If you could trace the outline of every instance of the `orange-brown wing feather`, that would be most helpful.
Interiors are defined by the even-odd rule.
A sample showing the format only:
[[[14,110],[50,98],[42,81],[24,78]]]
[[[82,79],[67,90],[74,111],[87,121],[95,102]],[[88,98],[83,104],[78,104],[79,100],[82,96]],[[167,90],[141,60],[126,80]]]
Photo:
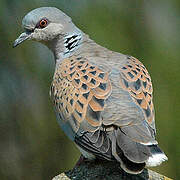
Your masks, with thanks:
[[[100,127],[101,123],[100,112],[104,110],[105,101],[111,92],[111,84],[108,78],[108,73],[101,70],[97,67],[89,63],[85,58],[73,56],[64,60],[57,68],[55,72],[54,79],[51,88],[51,97],[53,98],[56,109],[57,112],[61,114],[61,121],[67,122],[68,120],[71,125],[74,132],[77,132],[81,126],[84,130],[88,130],[90,132],[95,130]]]
[[[151,79],[149,74],[147,70],[143,64],[137,59],[133,57],[129,57],[126,65],[123,66],[120,71],[121,71],[121,81],[120,81],[123,88],[129,92],[136,104],[142,108],[146,119],[149,124],[153,126],[154,124],[154,108],[152,100],[152,93],[153,91]]]

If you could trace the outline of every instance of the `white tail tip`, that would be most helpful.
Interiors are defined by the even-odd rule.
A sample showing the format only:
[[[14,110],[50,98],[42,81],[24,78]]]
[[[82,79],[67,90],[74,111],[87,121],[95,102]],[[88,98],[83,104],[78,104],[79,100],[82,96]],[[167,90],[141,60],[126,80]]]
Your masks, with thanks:
[[[157,154],[153,154],[151,157],[150,156],[146,162],[146,166],[150,166],[150,167],[154,166],[158,166],[159,165],[164,161],[168,160],[167,156],[165,154],[161,153]]]

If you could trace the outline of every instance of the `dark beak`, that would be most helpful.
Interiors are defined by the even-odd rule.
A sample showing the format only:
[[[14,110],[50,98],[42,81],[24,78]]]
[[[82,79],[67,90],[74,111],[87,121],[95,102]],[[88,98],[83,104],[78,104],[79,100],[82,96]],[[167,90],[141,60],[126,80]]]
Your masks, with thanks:
[[[17,46],[26,40],[28,40],[30,37],[31,33],[25,32],[24,32],[14,41],[13,48]]]

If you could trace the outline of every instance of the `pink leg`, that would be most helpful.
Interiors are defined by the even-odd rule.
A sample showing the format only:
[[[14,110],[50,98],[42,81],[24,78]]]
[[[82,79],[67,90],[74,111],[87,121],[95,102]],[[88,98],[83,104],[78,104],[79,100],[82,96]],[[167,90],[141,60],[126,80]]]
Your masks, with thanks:
[[[81,164],[82,163],[83,163],[85,159],[83,155],[81,154],[80,158],[79,159],[75,165],[75,167],[73,168],[80,166]]]

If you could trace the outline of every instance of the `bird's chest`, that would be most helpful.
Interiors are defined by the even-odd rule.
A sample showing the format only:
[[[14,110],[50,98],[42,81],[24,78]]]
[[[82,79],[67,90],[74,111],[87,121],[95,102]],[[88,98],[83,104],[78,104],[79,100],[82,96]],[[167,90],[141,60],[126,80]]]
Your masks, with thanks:
[[[61,114],[65,117],[61,119],[65,121],[67,118],[69,113],[70,113],[68,109],[67,110],[67,106],[69,106],[69,100],[70,100],[73,89],[73,88],[70,84],[70,83],[67,79],[63,77],[63,73],[62,72],[57,70],[58,71],[55,71],[54,77],[51,85],[50,92],[50,96],[53,102],[56,112],[62,113]]]
[[[67,136],[72,140],[74,139],[75,133],[77,129],[75,125],[72,123],[71,125],[71,114],[73,110],[72,103],[71,98],[72,100],[72,96],[73,88],[70,84],[70,83],[67,79],[63,77],[63,75],[61,71],[55,71],[54,77],[51,85],[50,92],[50,96],[53,102],[54,107],[56,115],[57,120],[60,126]]]

